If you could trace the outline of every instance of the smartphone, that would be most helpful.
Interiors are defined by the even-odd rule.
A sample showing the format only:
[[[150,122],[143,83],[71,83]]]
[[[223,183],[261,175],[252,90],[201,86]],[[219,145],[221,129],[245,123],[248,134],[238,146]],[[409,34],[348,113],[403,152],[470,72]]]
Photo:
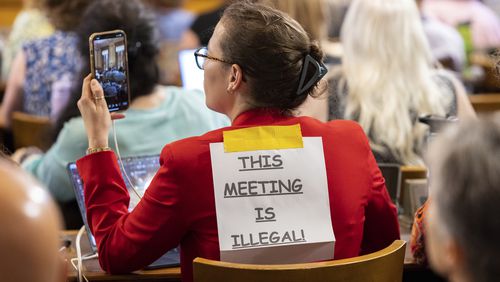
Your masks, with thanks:
[[[127,51],[127,41],[125,32],[122,30],[114,30],[110,31],[94,33],[89,37],[90,63],[92,77],[99,81],[104,91],[104,95],[109,111],[111,112],[124,110],[128,108],[130,103],[128,62]]]

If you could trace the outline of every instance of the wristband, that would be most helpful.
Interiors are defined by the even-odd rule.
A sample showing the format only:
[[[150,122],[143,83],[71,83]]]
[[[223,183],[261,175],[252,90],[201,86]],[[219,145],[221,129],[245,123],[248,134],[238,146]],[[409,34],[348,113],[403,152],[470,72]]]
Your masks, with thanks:
[[[88,148],[86,151],[86,155],[92,154],[98,152],[106,151],[110,151],[113,150],[109,147],[97,147],[93,148]]]

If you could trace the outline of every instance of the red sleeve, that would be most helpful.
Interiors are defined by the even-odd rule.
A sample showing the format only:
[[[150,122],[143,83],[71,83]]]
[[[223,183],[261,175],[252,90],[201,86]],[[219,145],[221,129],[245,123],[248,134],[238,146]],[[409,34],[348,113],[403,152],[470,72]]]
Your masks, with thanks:
[[[369,171],[372,176],[372,186],[367,205],[365,208],[365,219],[363,237],[362,248],[361,253],[365,254],[380,250],[390,245],[395,240],[400,238],[399,226],[396,206],[392,202],[385,185],[385,181],[369,147],[368,148],[368,167]]]
[[[143,268],[158,258],[168,250],[177,246],[185,229],[185,224],[181,219],[179,187],[175,183],[175,174],[170,164],[171,158],[169,151],[165,149],[160,160],[161,167],[153,179],[142,199],[132,212],[128,213],[129,196],[124,182],[121,176],[117,161],[113,152],[103,152],[91,154],[77,161],[77,166],[84,183],[84,191],[88,222],[97,242],[100,266],[106,271],[113,273],[125,273]]]

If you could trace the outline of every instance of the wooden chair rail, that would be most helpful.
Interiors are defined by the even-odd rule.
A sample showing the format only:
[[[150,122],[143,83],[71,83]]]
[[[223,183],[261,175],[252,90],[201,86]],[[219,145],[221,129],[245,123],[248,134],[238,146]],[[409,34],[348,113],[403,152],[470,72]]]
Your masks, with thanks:
[[[48,149],[52,144],[50,136],[51,132],[51,122],[49,118],[35,116],[19,112],[14,112],[13,114],[12,129],[14,142],[14,146],[16,149],[22,147],[35,146],[39,148],[44,151]]]
[[[296,264],[274,265],[260,265],[242,264],[216,261],[200,258],[196,258],[193,263],[194,273],[194,281],[198,282],[219,281],[239,281],[244,282],[255,281],[292,282],[307,281],[311,282],[320,281],[351,281],[361,282],[365,281],[378,282],[393,282],[402,280],[406,241],[396,240],[391,245],[384,249],[374,253],[353,258],[321,262]]]
[[[496,94],[483,94],[469,95],[469,99],[474,109],[477,113],[488,113],[496,111],[500,111],[500,93]]]

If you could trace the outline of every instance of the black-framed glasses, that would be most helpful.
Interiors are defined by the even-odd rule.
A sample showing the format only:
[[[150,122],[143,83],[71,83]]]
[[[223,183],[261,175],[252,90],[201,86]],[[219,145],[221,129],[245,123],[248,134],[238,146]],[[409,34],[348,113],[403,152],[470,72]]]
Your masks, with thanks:
[[[197,66],[202,70],[204,70],[204,65],[207,59],[213,60],[228,64],[233,64],[229,62],[222,59],[221,59],[214,57],[208,55],[208,51],[207,47],[202,47],[198,49],[194,52],[194,54]]]

